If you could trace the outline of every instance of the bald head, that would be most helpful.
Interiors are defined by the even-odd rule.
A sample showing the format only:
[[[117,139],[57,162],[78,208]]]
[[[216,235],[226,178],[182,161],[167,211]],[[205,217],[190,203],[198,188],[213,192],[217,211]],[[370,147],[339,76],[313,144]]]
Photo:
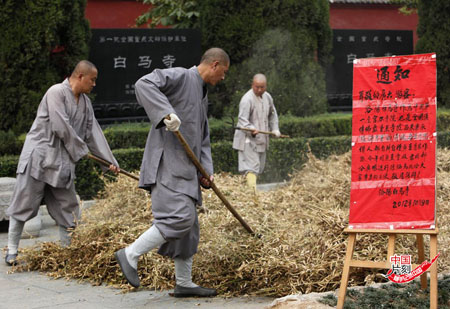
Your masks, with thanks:
[[[267,81],[265,75],[260,73],[257,74],[253,76],[252,88],[254,93],[257,97],[262,97],[262,96],[266,90],[267,85]]]
[[[227,72],[229,68],[230,62],[229,56],[223,49],[219,48],[209,48],[203,55],[200,63],[197,67],[200,75],[204,82],[213,86],[224,79]]]
[[[87,60],[81,60],[76,66],[72,73],[72,76],[76,76],[80,74],[86,75],[93,71],[97,71],[97,69],[95,65],[91,62]]]
[[[201,59],[200,63],[209,64],[213,63],[214,61],[218,61],[219,63],[220,64],[225,66],[229,65],[230,61],[228,54],[222,49],[220,48],[209,48],[203,55]]]
[[[253,78],[253,82],[259,82],[266,83],[267,81],[265,75],[261,73],[257,73],[259,74],[255,74]]]
[[[89,61],[83,60],[77,64],[70,77],[69,80],[72,90],[74,94],[77,99],[81,93],[90,93],[96,84],[97,77],[98,75],[98,71],[95,65]]]

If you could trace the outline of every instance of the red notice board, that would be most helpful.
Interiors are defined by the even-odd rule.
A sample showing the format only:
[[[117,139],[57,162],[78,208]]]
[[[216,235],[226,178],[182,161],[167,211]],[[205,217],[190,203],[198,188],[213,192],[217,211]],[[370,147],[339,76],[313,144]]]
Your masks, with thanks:
[[[435,53],[404,56],[358,59],[354,60],[353,75],[352,159],[349,228],[372,229],[431,229],[435,227],[436,173],[436,57]]]

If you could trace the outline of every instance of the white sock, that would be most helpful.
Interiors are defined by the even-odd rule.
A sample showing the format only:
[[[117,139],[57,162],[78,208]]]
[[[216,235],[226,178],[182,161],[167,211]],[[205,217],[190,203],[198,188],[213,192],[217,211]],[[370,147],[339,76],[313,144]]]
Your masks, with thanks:
[[[152,249],[158,247],[167,241],[163,237],[158,229],[155,225],[154,225],[145,232],[129,246],[125,248],[126,257],[130,265],[135,269],[137,269],[137,265],[139,256],[148,252]]]
[[[193,258],[192,256],[186,259],[178,258],[174,258],[175,266],[176,285],[184,287],[193,288],[199,286],[192,282],[192,275],[191,277],[192,267]]]
[[[25,222],[24,221],[20,221],[15,219],[11,216],[9,219],[8,240],[8,254],[17,254],[19,244],[24,226]]]

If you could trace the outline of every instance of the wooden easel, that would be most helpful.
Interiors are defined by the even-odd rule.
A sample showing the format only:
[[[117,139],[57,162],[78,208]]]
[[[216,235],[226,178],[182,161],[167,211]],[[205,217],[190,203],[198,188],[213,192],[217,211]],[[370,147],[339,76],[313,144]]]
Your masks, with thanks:
[[[401,229],[397,230],[381,229],[350,229],[348,228],[343,231],[349,234],[347,249],[341,281],[338,297],[337,309],[342,309],[344,305],[350,270],[351,267],[371,268],[389,269],[391,268],[390,257],[394,255],[395,243],[396,236],[399,234],[415,234],[417,239],[418,257],[419,264],[413,264],[412,269],[416,268],[421,263],[425,260],[424,244],[423,235],[430,235],[430,256],[429,263],[437,254],[437,241],[438,229],[436,228],[432,230],[419,230]],[[353,257],[357,234],[362,234],[364,233],[372,233],[385,234],[389,235],[387,255],[386,261],[379,262],[373,261],[354,260]],[[437,281],[437,259],[428,271],[430,272],[430,309],[437,309]],[[426,272],[421,276],[421,285],[422,289],[426,289],[427,285],[427,275]]]

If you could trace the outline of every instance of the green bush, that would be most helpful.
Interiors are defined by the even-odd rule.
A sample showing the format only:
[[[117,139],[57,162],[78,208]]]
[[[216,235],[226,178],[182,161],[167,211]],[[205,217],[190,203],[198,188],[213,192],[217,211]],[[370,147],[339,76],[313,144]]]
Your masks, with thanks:
[[[13,132],[10,130],[6,132],[0,130],[0,155],[12,155],[20,153],[21,149],[21,144]]]
[[[281,132],[292,137],[304,137],[306,138],[332,136],[347,135],[352,135],[352,114],[325,114],[316,116],[303,118],[290,116],[284,117],[280,117],[279,127]]]
[[[437,113],[437,117],[436,122],[437,120],[437,131],[440,132],[446,131],[450,131],[450,110],[441,108],[438,108]]]
[[[265,172],[259,178],[259,183],[272,182],[280,182],[289,179],[290,174],[297,170],[301,169],[303,165],[307,160],[308,145],[313,155],[320,159],[324,159],[333,154],[342,154],[351,150],[351,136],[336,136],[334,137],[296,138],[286,139],[271,139],[270,146],[267,156]],[[78,194],[84,199],[89,199],[95,197],[104,187],[104,183],[100,176],[101,172],[98,164],[91,160],[83,159],[77,164],[76,171],[77,178],[75,182]],[[234,174],[238,174],[238,155],[237,151],[233,150],[231,141],[220,141],[222,142],[212,143],[211,148],[215,172],[229,172]],[[144,150],[145,149],[138,148],[112,150],[121,167],[129,172],[138,171],[140,167]],[[0,159],[0,177],[15,177],[16,169],[18,161],[18,156],[2,156]],[[438,147],[443,148],[450,147],[450,131],[438,133]],[[116,176],[112,176],[108,179],[114,180]]]
[[[219,119],[211,118],[210,120],[209,118],[210,139],[211,143],[217,143],[223,141],[232,141],[234,135],[234,131],[233,127],[232,120],[231,118]],[[234,125],[236,125],[237,121],[237,117],[234,121]]]
[[[237,152],[232,149],[232,143],[229,141],[224,141],[211,144],[211,149],[214,167],[214,173],[221,172],[230,172],[234,174],[238,172],[238,167],[237,163],[238,161],[238,157]]]
[[[302,137],[307,138],[323,136],[328,136],[351,135],[352,119],[352,114],[324,114],[310,117],[280,116],[279,119],[279,127],[282,134],[288,135],[292,138],[298,138]],[[210,134],[211,142],[214,143],[220,141],[233,141],[234,131],[231,118],[218,119],[214,119],[210,119]],[[237,125],[237,116],[234,119],[234,125]]]
[[[85,200],[94,198],[102,191],[104,190],[105,184],[102,178],[100,177],[102,173],[100,167],[96,163],[89,159],[83,158],[77,163],[75,173],[76,174],[75,185],[76,190],[81,199]]]
[[[102,173],[100,165],[92,160],[86,158],[79,161],[76,167],[76,175],[77,177],[75,181],[76,190],[82,199],[90,199],[95,197],[104,189],[105,183],[100,176]],[[142,162],[143,149],[138,149],[133,148],[129,149],[123,149],[113,150],[113,154],[118,161],[121,168],[129,172],[140,170],[141,160]],[[116,177],[112,172],[106,172],[109,177],[105,178],[114,181]]]
[[[18,163],[18,156],[9,155],[5,155],[0,157],[0,177],[15,177],[16,175],[16,171]]]
[[[352,132],[352,115],[349,113],[326,114],[308,117],[280,116],[279,123],[280,131],[284,134],[288,135],[293,138],[308,138],[321,137],[344,136],[351,136]],[[150,123],[131,123],[111,125],[104,129],[104,133],[109,144],[112,149],[144,148],[148,135]],[[212,144],[233,140],[234,132],[231,122],[231,118],[217,119],[211,118],[209,122],[210,126],[210,138]],[[25,134],[21,135],[13,142],[13,132],[4,132],[0,131],[0,155],[9,154],[19,154],[25,139]],[[443,109],[438,109],[437,122],[438,132],[445,135],[447,131],[450,131],[450,111]],[[237,124],[237,117],[234,117],[234,123]]]
[[[445,131],[447,132],[438,132],[437,137],[437,143],[438,147],[442,148],[446,148],[450,147],[450,131]]]
[[[143,156],[144,150],[143,148],[131,148],[127,149],[119,149],[113,150],[113,153],[121,168],[127,171],[136,171],[140,170],[142,160]]]
[[[333,154],[339,155],[347,152],[351,150],[351,140],[352,140],[351,136],[337,136],[333,137],[319,137],[308,139],[308,142],[310,146],[311,150],[315,157],[322,159],[326,158]]]
[[[146,140],[151,126],[150,123],[145,123],[141,124],[124,124],[116,126],[111,126],[107,128],[103,131],[106,138],[109,144],[111,149],[143,148],[145,147]]]

